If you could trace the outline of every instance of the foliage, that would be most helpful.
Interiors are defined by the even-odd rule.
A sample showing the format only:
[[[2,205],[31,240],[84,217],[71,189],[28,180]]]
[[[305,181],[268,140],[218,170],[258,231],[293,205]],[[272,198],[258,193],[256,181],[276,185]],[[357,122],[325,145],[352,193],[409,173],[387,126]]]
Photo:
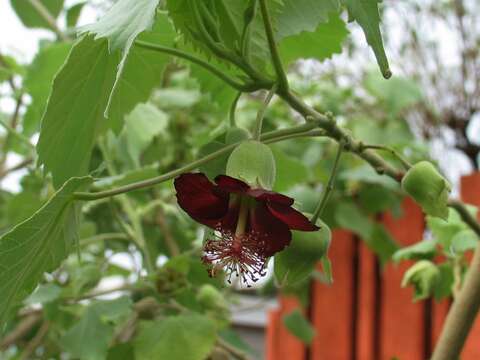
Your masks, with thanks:
[[[247,357],[252,353],[235,332],[230,310],[241,292],[259,296],[273,286],[273,294],[290,293],[308,303],[309,281],[333,281],[328,253],[332,229],[341,228],[354,232],[376,254],[382,266],[390,261],[419,260],[409,271],[404,282],[417,288],[416,298],[449,296],[460,285],[466,268],[465,253],[476,247],[477,235],[462,214],[450,209],[448,221],[426,217],[433,238],[402,249],[378,220],[386,210],[399,217],[404,194],[399,183],[411,165],[427,157],[428,149],[417,141],[406,120],[407,113],[424,100],[424,94],[413,80],[397,76],[386,82],[391,75],[381,35],[380,1],[244,0],[118,0],[94,23],[75,29],[85,8],[96,9],[91,1],[80,2],[67,9],[63,1],[10,1],[14,10],[26,28],[45,28],[57,36],[52,40],[42,40],[34,60],[24,64],[11,55],[0,54],[1,99],[15,103],[14,109],[1,109],[0,181],[18,174],[18,190],[0,189],[0,333],[13,335],[32,316],[35,322],[8,345],[0,339],[1,358],[158,359],[203,359],[222,354]],[[273,191],[262,195],[278,198],[276,206],[264,198],[262,204],[288,223],[289,247],[275,255],[272,280],[245,290],[237,281],[229,288],[219,263],[208,274],[202,261],[202,244],[219,236],[218,232],[198,225],[179,209],[172,180],[180,174],[199,170],[212,179],[226,173]],[[333,59],[353,42],[345,17],[359,24],[380,68],[356,83],[343,83],[329,70],[312,82],[300,60],[308,58],[318,62]],[[300,310],[283,317],[284,326],[305,343],[310,343],[316,333]],[[293,206],[309,217],[304,222],[320,226],[319,232],[301,232],[298,226],[300,215],[289,208]],[[229,195],[217,189],[210,191],[233,208],[242,194]],[[241,214],[235,214],[234,240],[238,238]],[[446,257],[441,264],[431,261],[440,253]],[[443,217],[447,200],[446,192],[441,204]],[[66,29],[57,19],[66,17]],[[274,99],[263,100],[267,90]],[[418,186],[406,189],[412,196]],[[293,200],[272,192],[283,192]],[[11,159],[20,159],[12,168]]]

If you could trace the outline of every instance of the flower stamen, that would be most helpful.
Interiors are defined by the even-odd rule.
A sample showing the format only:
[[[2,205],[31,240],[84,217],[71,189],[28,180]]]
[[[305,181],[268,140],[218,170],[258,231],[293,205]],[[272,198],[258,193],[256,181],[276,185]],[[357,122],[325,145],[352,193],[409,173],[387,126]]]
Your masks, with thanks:
[[[248,287],[251,287],[251,282],[256,282],[266,274],[266,263],[267,259],[264,253],[264,242],[255,233],[246,233],[239,236],[230,232],[220,231],[220,235],[215,239],[210,239],[205,243],[204,250],[203,262],[209,265],[208,271],[210,276],[216,276],[219,270],[223,269],[227,274],[227,281],[231,283],[232,276],[240,277],[241,281]]]

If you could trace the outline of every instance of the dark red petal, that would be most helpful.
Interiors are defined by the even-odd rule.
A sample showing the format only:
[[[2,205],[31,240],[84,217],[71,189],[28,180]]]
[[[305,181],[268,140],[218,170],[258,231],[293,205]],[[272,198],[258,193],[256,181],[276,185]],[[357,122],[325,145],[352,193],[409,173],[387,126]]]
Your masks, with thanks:
[[[262,201],[267,201],[282,204],[288,205],[292,205],[295,201],[291,198],[282,194],[271,191],[266,190],[264,189],[258,188],[256,189],[252,189],[248,190],[247,194],[253,197],[257,200]]]
[[[231,193],[243,193],[247,192],[250,188],[250,186],[246,183],[242,181],[232,177],[225,175],[219,175],[214,179],[218,187],[218,188],[226,192]]]
[[[288,246],[291,240],[291,233],[288,226],[273,216],[266,207],[264,203],[258,203],[256,207],[251,212],[250,225],[250,229],[260,240],[265,242],[264,256],[269,257],[282,250],[287,246]]]
[[[229,198],[215,192],[215,185],[209,181],[207,177],[201,173],[185,173],[176,178],[174,182],[179,206],[195,220],[198,222],[208,226],[214,228],[218,225],[220,220],[225,216],[228,210]]]
[[[284,223],[292,230],[311,231],[315,231],[319,229],[317,226],[312,224],[307,217],[306,217],[301,213],[290,206],[285,205],[277,203],[267,202],[267,206],[272,215]]]
[[[228,210],[224,217],[220,220],[220,224],[219,225],[222,230],[234,234],[236,229],[238,220],[239,212],[239,201],[236,201],[238,202],[232,204],[232,202],[231,202]]]

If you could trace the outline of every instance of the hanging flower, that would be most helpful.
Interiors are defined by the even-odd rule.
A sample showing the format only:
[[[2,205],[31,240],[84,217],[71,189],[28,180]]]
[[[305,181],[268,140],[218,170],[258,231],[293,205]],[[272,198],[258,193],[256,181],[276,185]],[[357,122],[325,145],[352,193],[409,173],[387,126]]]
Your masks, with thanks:
[[[189,214],[194,220],[215,230],[216,235],[212,239],[208,239],[204,246],[203,262],[209,266],[209,275],[214,276],[221,268],[227,272],[229,283],[232,275],[239,276],[244,283],[248,284],[256,281],[265,274],[266,260],[271,256],[285,248],[291,241],[291,230],[310,231],[319,230],[305,216],[292,207],[294,200],[284,195],[258,187],[252,187],[245,182],[226,175],[220,175],[216,177],[213,184],[203,173],[185,173],[175,179],[178,203],[183,210]]]

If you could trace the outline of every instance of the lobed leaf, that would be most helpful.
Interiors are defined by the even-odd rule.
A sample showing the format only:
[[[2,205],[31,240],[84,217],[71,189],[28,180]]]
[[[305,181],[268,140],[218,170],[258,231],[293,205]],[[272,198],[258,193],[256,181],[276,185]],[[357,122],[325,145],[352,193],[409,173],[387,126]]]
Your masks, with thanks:
[[[33,291],[45,272],[54,271],[68,254],[77,236],[78,216],[78,210],[71,195],[79,189],[92,183],[92,178],[88,177],[70,179],[44,206],[31,217],[15,227],[0,238],[0,294],[0,330],[11,308],[22,301],[25,297]]]
[[[355,20],[362,28],[368,43],[372,48],[383,76],[388,79],[392,74],[389,68],[388,60],[385,53],[380,27],[380,16],[378,7],[378,3],[382,0],[342,0],[348,11],[349,15],[349,19]]]

